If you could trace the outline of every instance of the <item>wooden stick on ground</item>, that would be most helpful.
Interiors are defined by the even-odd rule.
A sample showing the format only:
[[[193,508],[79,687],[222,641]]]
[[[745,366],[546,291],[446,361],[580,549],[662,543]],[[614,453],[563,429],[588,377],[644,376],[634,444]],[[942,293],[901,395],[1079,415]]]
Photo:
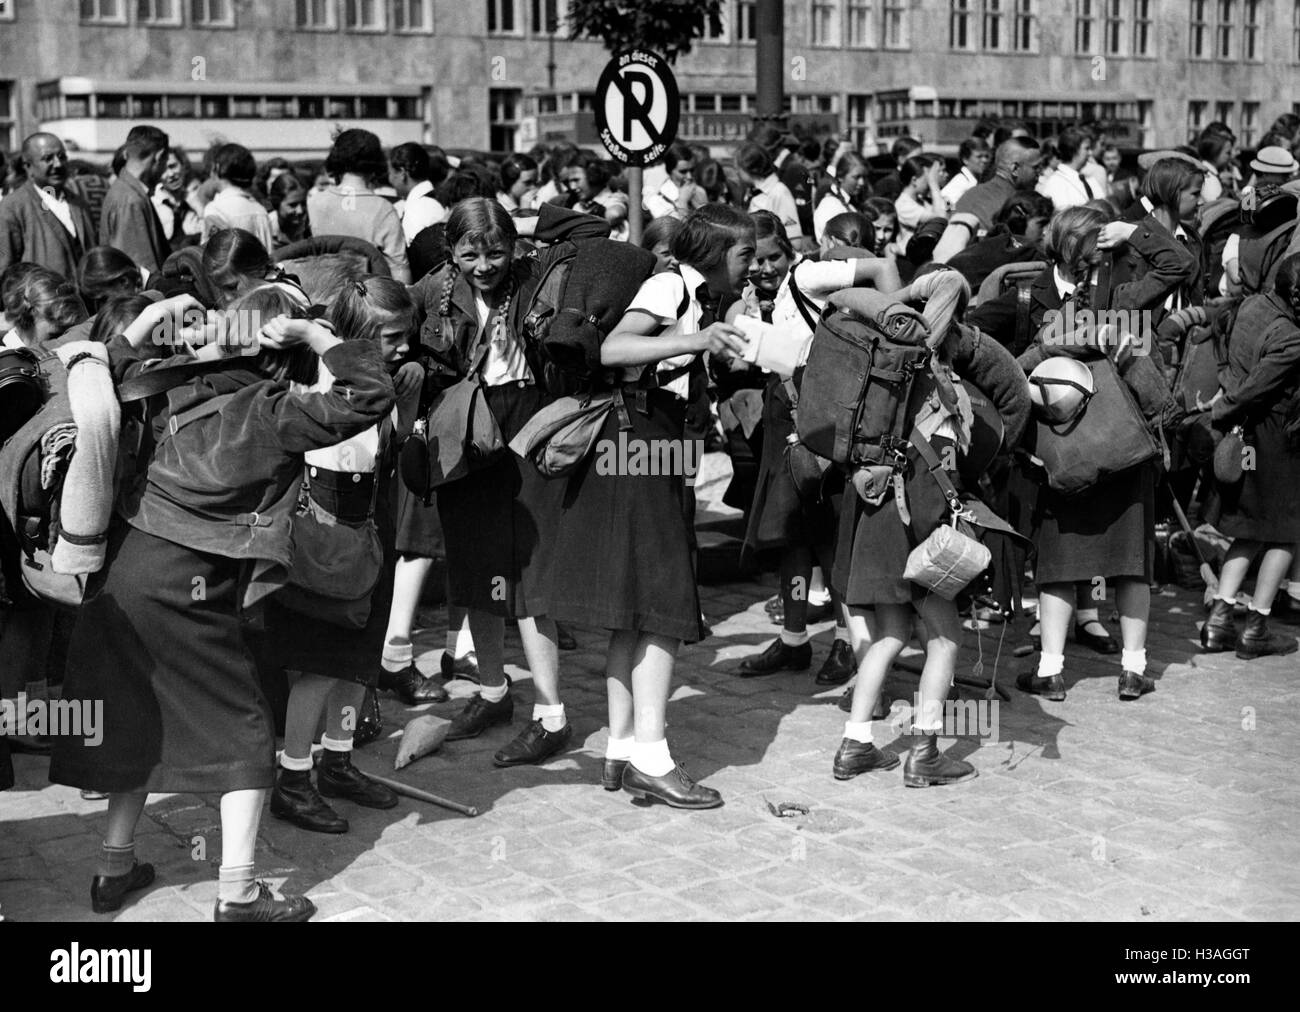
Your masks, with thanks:
[[[367,777],[389,788],[398,794],[451,810],[469,817],[476,817],[479,813],[479,809],[461,804],[392,779],[366,772]]]

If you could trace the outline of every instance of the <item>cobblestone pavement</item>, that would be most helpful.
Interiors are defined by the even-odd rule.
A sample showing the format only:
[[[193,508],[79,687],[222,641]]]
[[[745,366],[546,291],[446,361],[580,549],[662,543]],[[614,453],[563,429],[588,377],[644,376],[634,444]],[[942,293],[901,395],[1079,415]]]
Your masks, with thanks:
[[[478,740],[453,743],[398,774],[391,771],[402,725],[420,711],[385,698],[386,738],[358,753],[358,765],[480,808],[477,819],[407,800],[386,813],[338,803],[353,829],[342,837],[312,835],[266,816],[261,830],[257,870],[275,885],[310,894],[325,921],[460,919],[960,919],[1272,920],[1300,918],[1300,811],[1292,763],[1300,748],[1300,663],[1295,655],[1249,662],[1195,651],[1200,592],[1168,589],[1154,597],[1149,653],[1158,691],[1131,704],[1116,699],[1117,661],[1072,645],[1067,650],[1068,701],[1051,703],[1015,691],[1012,645],[1025,640],[1026,620],[1006,632],[997,671],[1012,697],[998,708],[995,740],[966,737],[946,742],[981,774],[972,782],[945,788],[905,790],[899,769],[837,783],[830,765],[844,725],[835,690],[816,692],[812,677],[830,644],[830,624],[816,626],[813,670],[748,680],[730,674],[739,658],[760,649],[777,631],[762,610],[772,584],[734,583],[703,589],[714,637],[683,651],[669,714],[671,746],[690,771],[724,793],[726,807],[698,814],[645,806],[597,786],[604,741],[603,634],[577,629],[579,649],[562,655],[565,698],[576,733],[570,751],[541,768],[494,769],[489,758],[528,718],[532,698],[516,636],[507,643],[518,688],[514,728],[495,728]],[[0,913],[10,920],[94,920],[87,895],[102,829],[103,805],[46,782],[45,760],[17,756],[18,787],[0,796]],[[140,827],[138,854],[158,867],[158,885],[114,916],[119,920],[205,920],[211,916],[220,847],[216,798],[153,796]],[[993,668],[1000,629],[968,634],[960,670],[969,671],[982,647],[986,674]],[[893,697],[911,699],[921,655],[910,649],[886,686]],[[435,673],[444,629],[429,611],[419,666]],[[883,722],[876,740],[904,753],[908,738]],[[777,818],[768,806],[803,805],[808,814]],[[450,685],[457,698],[475,690],[463,680]],[[432,709],[445,715],[461,704],[456,699]]]

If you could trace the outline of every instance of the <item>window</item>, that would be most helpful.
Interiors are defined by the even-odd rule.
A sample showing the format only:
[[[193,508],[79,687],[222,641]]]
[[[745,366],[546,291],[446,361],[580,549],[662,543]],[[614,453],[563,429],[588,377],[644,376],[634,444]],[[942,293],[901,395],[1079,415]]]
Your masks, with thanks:
[[[719,22],[716,29],[710,20],[706,22],[703,40],[707,42],[725,43],[730,41],[730,18],[724,5],[719,15]]]
[[[755,0],[737,0],[736,7],[736,40],[742,42],[752,42],[757,40],[757,5]]]
[[[356,31],[383,32],[386,28],[385,0],[345,0],[345,25],[349,30]]]
[[[235,21],[233,6],[231,0],[191,0],[191,20],[194,25],[210,27],[234,27]]]
[[[423,116],[421,98],[414,96],[398,96],[393,99],[393,111],[392,118],[410,120],[421,120]]]
[[[118,94],[101,94],[96,96],[96,117],[101,118],[108,118],[127,119],[131,118],[130,109],[130,96]]]
[[[1152,15],[1151,10],[1152,0],[1134,0],[1134,23],[1132,49],[1132,56],[1151,56],[1152,28]]]
[[[490,149],[494,151],[513,151],[515,146],[515,137],[518,126],[519,113],[522,102],[522,91],[515,89],[490,89],[489,96]]]
[[[487,0],[487,29],[489,33],[498,34],[520,34],[522,29],[519,19],[516,15],[516,0]]]
[[[1006,14],[1005,7],[1006,0],[985,0],[983,21],[982,44],[984,49],[996,51],[1006,48],[1005,21]]]
[[[179,0],[139,0],[137,7],[137,21],[143,25],[180,25],[181,21],[180,6]]]
[[[1260,104],[1256,102],[1243,102],[1242,106],[1239,137],[1240,142],[1244,148],[1253,148],[1257,140],[1259,121]]]
[[[1104,0],[1103,51],[1106,56],[1119,56],[1124,55],[1124,35],[1125,19],[1123,14],[1124,0]]]
[[[1097,16],[1096,5],[1102,0],[1075,0],[1075,53],[1080,54],[1096,54],[1097,44],[1096,20]]]
[[[1207,103],[1203,101],[1193,101],[1188,103],[1187,131],[1189,143],[1195,143],[1204,127]]]
[[[875,37],[870,0],[848,0],[846,13],[847,25],[847,45],[852,48],[870,48],[875,46]]]
[[[813,0],[811,11],[811,44],[815,46],[842,46],[842,38],[840,22],[840,0]]]
[[[433,0],[395,0],[393,11],[394,29],[398,32],[421,33],[431,33],[433,29]]]
[[[1293,40],[1291,57],[1293,62],[1300,62],[1300,0],[1295,0],[1293,7]]]
[[[739,112],[743,111],[742,96],[738,94],[724,94],[720,96],[720,103],[719,107],[721,112]],[[791,97],[787,95],[786,97],[787,101]]]
[[[81,20],[86,22],[99,23],[126,24],[125,0],[81,0],[80,7]]]
[[[883,44],[886,49],[906,49],[910,46],[907,0],[883,0]]]
[[[296,0],[296,22],[299,29],[318,30],[334,30],[337,26],[335,0]]]
[[[229,101],[227,96],[205,96],[200,99],[201,119],[220,119],[229,118]]]
[[[365,119],[388,119],[388,100],[386,96],[362,96],[357,99],[358,109],[357,117]]]
[[[545,35],[559,33],[559,21],[558,0],[531,0],[531,31],[533,35]]]
[[[1209,58],[1209,0],[1190,0],[1190,22],[1189,53],[1192,58]]]
[[[162,95],[151,95],[139,94],[134,96],[132,116],[137,119],[160,119],[164,117],[163,99]]]
[[[975,45],[974,34],[971,28],[972,13],[971,8],[974,0],[951,0],[950,27],[950,48],[956,50],[973,50]]]
[[[299,96],[298,102],[299,117],[305,119],[325,119],[325,99],[319,96]]]
[[[1234,110],[1234,102],[1215,102],[1214,111],[1214,120],[1227,125],[1231,130]]]
[[[350,96],[330,96],[325,101],[325,118],[332,119],[350,118],[356,115],[355,100]]]
[[[197,114],[198,102],[197,97],[192,95],[169,95],[167,99],[167,118],[195,118]]]
[[[1260,0],[1243,0],[1242,58],[1247,61],[1257,62],[1262,59],[1261,48],[1259,44],[1260,16]]]
[[[5,2],[0,2],[0,21],[12,21],[14,18],[14,0],[5,0]],[[0,97],[7,101],[7,90],[9,85],[0,85]],[[4,150],[11,150],[11,145],[5,143]],[[0,127],[0,131],[10,129],[7,127]]]
[[[260,118],[260,100],[255,96],[231,96],[231,118]]]
[[[292,97],[284,96],[267,96],[263,104],[262,117],[271,119],[296,118],[296,103]]]
[[[1233,56],[1233,31],[1235,16],[1235,6],[1236,0],[1219,0],[1218,5],[1219,16],[1216,32],[1215,56],[1220,59],[1227,59]]]
[[[1015,6],[1012,47],[1017,52],[1038,52],[1037,29],[1037,22],[1035,8],[1035,0],[1016,0]]]

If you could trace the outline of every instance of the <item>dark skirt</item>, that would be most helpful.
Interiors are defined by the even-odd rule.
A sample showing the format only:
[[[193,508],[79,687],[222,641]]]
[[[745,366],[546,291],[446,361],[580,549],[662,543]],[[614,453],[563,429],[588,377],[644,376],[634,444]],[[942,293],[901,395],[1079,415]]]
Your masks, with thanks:
[[[1284,423],[1273,414],[1248,433],[1247,442],[1255,451],[1255,468],[1244,471],[1243,479],[1234,485],[1219,485],[1223,513],[1216,526],[1225,536],[1271,543],[1300,543],[1300,452],[1291,448],[1283,429]]]
[[[1156,465],[1143,465],[1117,475],[1084,492],[1066,497],[1045,488],[1040,491],[1037,504],[1035,583],[1039,586],[1118,577],[1140,578],[1150,581],[1154,573],[1154,537]]]
[[[121,523],[111,534],[106,568],[91,577],[70,646],[63,699],[103,702],[102,743],[93,747],[79,737],[57,737],[50,769],[51,782],[103,792],[170,792],[215,793],[271,787],[273,781],[274,747],[272,719],[247,642],[241,604],[251,563],[193,551]]]
[[[950,516],[946,501],[937,483],[920,464],[913,449],[905,491],[911,524],[905,526],[892,492],[877,507],[866,503],[850,484],[844,490],[839,519],[839,546],[831,583],[849,606],[866,607],[882,604],[906,605],[921,599],[928,591],[903,577],[909,553]],[[930,441],[941,457],[949,441],[937,438]],[[960,489],[960,480],[954,475],[954,483]]]
[[[692,643],[702,638],[698,592],[692,554],[693,540],[684,506],[693,493],[682,474],[642,475],[601,473],[602,447],[620,446],[618,412],[610,413],[594,453],[561,486],[563,495],[551,558],[548,614],[559,620],[589,627],[654,634]],[[633,392],[628,392],[628,414],[634,430],[623,437],[630,445],[639,440],[683,441],[685,404],[666,391],[654,390],[646,398],[647,415],[635,408]]]
[[[426,506],[421,498],[412,493],[399,478],[395,495],[396,511],[396,550],[399,555],[409,558],[444,559],[446,555],[445,541],[437,504],[437,492],[434,493],[434,501]]]
[[[564,483],[548,480],[510,451],[493,464],[438,489],[437,504],[445,539],[450,604],[508,617],[534,617],[546,615],[545,554],[551,541]],[[537,386],[512,384],[487,388],[487,401],[507,443],[545,403],[545,394]]]
[[[782,380],[774,377],[765,391],[763,420],[764,440],[758,478],[745,536],[745,552],[764,553],[790,546],[814,548],[828,562],[833,556],[836,537],[836,517],[829,500],[806,504],[799,496],[786,461],[787,439],[795,431],[790,399]]]

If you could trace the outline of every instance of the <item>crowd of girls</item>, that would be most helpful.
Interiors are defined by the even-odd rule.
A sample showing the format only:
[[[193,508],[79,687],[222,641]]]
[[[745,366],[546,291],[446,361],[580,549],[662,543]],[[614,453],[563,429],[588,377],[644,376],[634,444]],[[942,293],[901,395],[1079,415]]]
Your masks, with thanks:
[[[121,389],[155,383],[139,410],[145,453],[124,483],[103,569],[90,577],[63,663],[52,660],[54,609],[21,590],[12,531],[4,529],[3,695],[65,667],[63,698],[107,701],[102,745],[59,737],[49,769],[53,781],[108,796],[108,819],[91,904],[106,913],[154,880],[152,867],[135,859],[136,827],[151,791],[220,794],[222,852],[216,920],[305,920],[314,910],[306,897],[277,897],[254,877],[254,847],[262,809],[312,832],[347,833],[346,804],[390,809],[396,795],[356,769],[351,752],[378,733],[377,692],[392,692],[408,705],[448,702],[447,678],[472,677],[480,688],[450,719],[449,741],[512,725],[518,691],[506,673],[506,623],[516,623],[532,687],[532,716],[493,755],[498,767],[542,763],[568,748],[575,734],[561,697],[561,623],[604,631],[608,729],[600,786],[683,809],[717,808],[724,797],[692,776],[669,744],[667,712],[679,650],[708,636],[698,593],[693,489],[681,473],[638,474],[595,466],[594,454],[556,481],[512,453],[428,491],[397,479],[399,449],[444,390],[473,379],[506,443],[553,400],[546,355],[527,317],[541,278],[563,253],[555,244],[609,238],[627,216],[602,163],[578,155],[543,170],[524,155],[487,181],[463,168],[438,191],[455,196],[431,246],[438,265],[408,283],[409,263],[399,214],[371,188],[386,163],[372,138],[349,132],[330,155],[334,184],[308,194],[289,172],[254,177],[241,152],[227,153],[218,174],[231,186],[266,188],[271,244],[301,240],[317,226],[375,240],[378,275],[355,269],[321,299],[277,266],[267,242],[242,229],[215,229],[193,250],[187,199],[168,202],[180,251],[153,277],[112,249],[91,249],[74,280],[26,263],[3,272],[4,348],[49,350],[76,338],[101,342]],[[1259,462],[1206,506],[1232,541],[1201,644],[1252,658],[1295,649],[1266,620],[1290,593],[1299,512],[1300,256],[1285,260],[1229,314],[1215,316],[1222,356],[1219,393],[1208,403],[1174,404],[1161,347],[1058,340],[1050,315],[1079,309],[1149,316],[1152,325],[1204,301],[1207,275],[1195,225],[1205,170],[1183,157],[1155,160],[1122,218],[1105,200],[1056,212],[1031,192],[1011,195],[963,263],[905,263],[894,237],[945,211],[943,164],[901,146],[894,197],[864,199],[862,159],[840,150],[814,208],[794,201],[769,152],[754,143],[741,148],[738,173],[756,189],[752,211],[702,197],[723,192],[701,153],[675,148],[665,208],[640,238],[656,264],[598,346],[614,401],[599,438],[679,444],[699,437],[703,377],[713,375],[734,465],[727,501],[745,512],[744,562],[777,571],[779,637],[727,675],[750,678],[811,667],[810,591],[824,583],[836,632],[815,684],[849,686],[840,705],[849,712],[830,770],[839,781],[898,767],[901,757],[873,739],[891,666],[915,634],[926,650],[903,781],[914,787],[970,781],[977,768],[938,749],[971,589],[951,601],[904,578],[909,553],[959,512],[992,550],[996,602],[1030,569],[1039,593],[1038,659],[1016,682],[1023,693],[1063,701],[1067,635],[1118,659],[1118,698],[1135,700],[1156,688],[1145,654],[1163,462],[1144,462],[1072,497],[1054,491],[1020,442],[1031,426],[1030,374],[1049,358],[1110,359],[1146,422],[1157,427],[1180,412],[1240,436]],[[825,466],[799,445],[797,418],[817,322],[834,294],[856,289],[917,308],[926,322],[928,359],[902,417],[910,439],[895,477]],[[449,630],[440,678],[417,668],[412,629],[422,588],[437,559],[446,561]],[[346,620],[314,606],[310,547],[348,562],[357,593]],[[1034,255],[1047,265],[1023,286],[969,308],[971,292],[993,269]],[[766,327],[798,350],[785,368],[769,373],[744,360],[751,330]],[[997,453],[972,465],[979,401],[995,415]],[[1111,640],[1092,596],[1099,579],[1115,594],[1121,642]],[[1256,559],[1260,562],[1245,628],[1238,634],[1232,609]],[[432,169],[416,156],[403,162],[412,194]],[[186,351],[150,340],[162,327],[182,335]],[[971,144],[966,163],[973,180],[988,147]],[[168,194],[187,193],[180,169],[163,175]],[[280,729],[268,700],[284,684]]]

